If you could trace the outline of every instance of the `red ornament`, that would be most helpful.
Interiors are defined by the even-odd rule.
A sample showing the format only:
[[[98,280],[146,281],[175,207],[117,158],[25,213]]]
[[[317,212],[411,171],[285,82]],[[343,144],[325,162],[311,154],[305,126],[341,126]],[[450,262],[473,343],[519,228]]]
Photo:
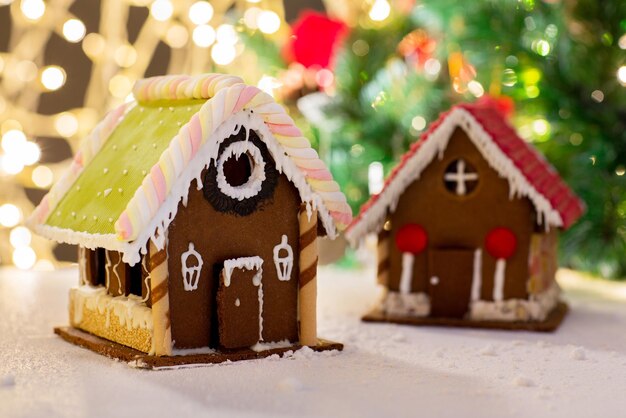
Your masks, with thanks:
[[[495,227],[487,235],[485,239],[485,247],[489,254],[498,259],[508,259],[515,253],[517,246],[517,240],[515,235],[510,229],[503,227]]]
[[[348,33],[348,28],[344,22],[332,19],[324,14],[312,11],[304,11],[292,26],[292,35],[289,42],[285,46],[283,50],[284,58],[289,62],[297,62],[307,67],[315,66],[325,68],[331,68],[333,64],[335,54],[341,42]]]
[[[404,253],[408,253],[417,254],[423,251],[426,247],[428,241],[428,237],[427,233],[423,227],[417,224],[405,224],[397,233],[395,239],[396,244],[399,250]]]

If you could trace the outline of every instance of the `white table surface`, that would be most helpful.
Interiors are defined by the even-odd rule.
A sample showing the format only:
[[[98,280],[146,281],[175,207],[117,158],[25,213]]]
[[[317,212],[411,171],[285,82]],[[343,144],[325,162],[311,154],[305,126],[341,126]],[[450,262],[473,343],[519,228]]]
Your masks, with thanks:
[[[76,269],[45,273],[0,270],[0,417],[45,417],[68,416],[88,417],[285,416],[393,417],[398,416],[443,417],[625,417],[626,409],[626,285],[582,280],[569,271],[559,275],[572,311],[556,334],[433,328],[361,323],[358,318],[374,304],[377,294],[372,271],[348,272],[326,267],[320,272],[319,319],[320,336],[346,343],[345,352],[321,354],[298,352],[289,359],[268,359],[177,370],[155,371],[139,370],[66,343],[52,333],[53,326],[67,324],[68,288],[76,282]]]

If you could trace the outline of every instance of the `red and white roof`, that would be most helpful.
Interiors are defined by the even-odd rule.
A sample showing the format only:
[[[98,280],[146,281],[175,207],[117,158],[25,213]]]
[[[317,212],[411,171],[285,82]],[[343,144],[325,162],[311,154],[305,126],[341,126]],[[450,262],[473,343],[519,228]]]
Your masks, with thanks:
[[[387,179],[381,193],[373,196],[361,209],[359,214],[348,228],[346,234],[349,241],[355,243],[371,232],[378,231],[382,226],[388,212],[394,212],[400,196],[411,183],[420,177],[421,173],[437,155],[441,159],[454,130],[458,127],[462,128],[490,165],[500,176],[508,180],[510,188],[510,198],[526,197],[533,203],[538,215],[538,222],[546,225],[565,229],[572,225],[584,212],[584,204],[564,182],[556,171],[534,147],[520,137],[497,110],[487,104],[459,104],[440,116],[402,158]]]

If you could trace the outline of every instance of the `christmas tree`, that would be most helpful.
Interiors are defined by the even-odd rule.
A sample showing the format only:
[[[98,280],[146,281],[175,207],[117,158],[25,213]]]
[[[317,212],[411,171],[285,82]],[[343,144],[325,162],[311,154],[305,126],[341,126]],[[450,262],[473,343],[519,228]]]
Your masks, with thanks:
[[[626,273],[626,58],[626,3],[619,1],[516,0],[465,2],[446,0],[426,0],[421,2],[376,0],[368,6],[351,8],[351,14],[336,14],[331,18],[316,14],[303,15],[292,27],[294,35],[278,46],[258,33],[248,33],[247,40],[265,57],[266,71],[276,77],[277,92],[289,103],[298,99],[298,106],[307,118],[321,154],[328,161],[355,211],[379,185],[382,172],[387,173],[409,146],[438,114],[457,102],[471,100],[491,100],[505,111],[522,136],[540,149],[587,204],[586,216],[562,237],[562,262],[572,267],[600,274],[605,277],[623,277]],[[325,91],[327,95],[306,95],[317,90]]]

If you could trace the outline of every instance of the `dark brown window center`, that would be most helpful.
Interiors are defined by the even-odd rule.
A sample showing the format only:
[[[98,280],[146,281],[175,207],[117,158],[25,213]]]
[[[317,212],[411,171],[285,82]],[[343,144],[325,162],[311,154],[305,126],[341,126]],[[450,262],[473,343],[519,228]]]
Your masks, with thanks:
[[[247,182],[251,175],[253,167],[252,159],[247,153],[237,156],[233,155],[224,162],[223,167],[224,176],[227,182],[233,187],[241,186]]]
[[[445,171],[444,178],[444,183],[447,190],[458,196],[462,196],[472,193],[478,184],[479,176],[473,165],[461,158],[453,161],[449,164]]]

